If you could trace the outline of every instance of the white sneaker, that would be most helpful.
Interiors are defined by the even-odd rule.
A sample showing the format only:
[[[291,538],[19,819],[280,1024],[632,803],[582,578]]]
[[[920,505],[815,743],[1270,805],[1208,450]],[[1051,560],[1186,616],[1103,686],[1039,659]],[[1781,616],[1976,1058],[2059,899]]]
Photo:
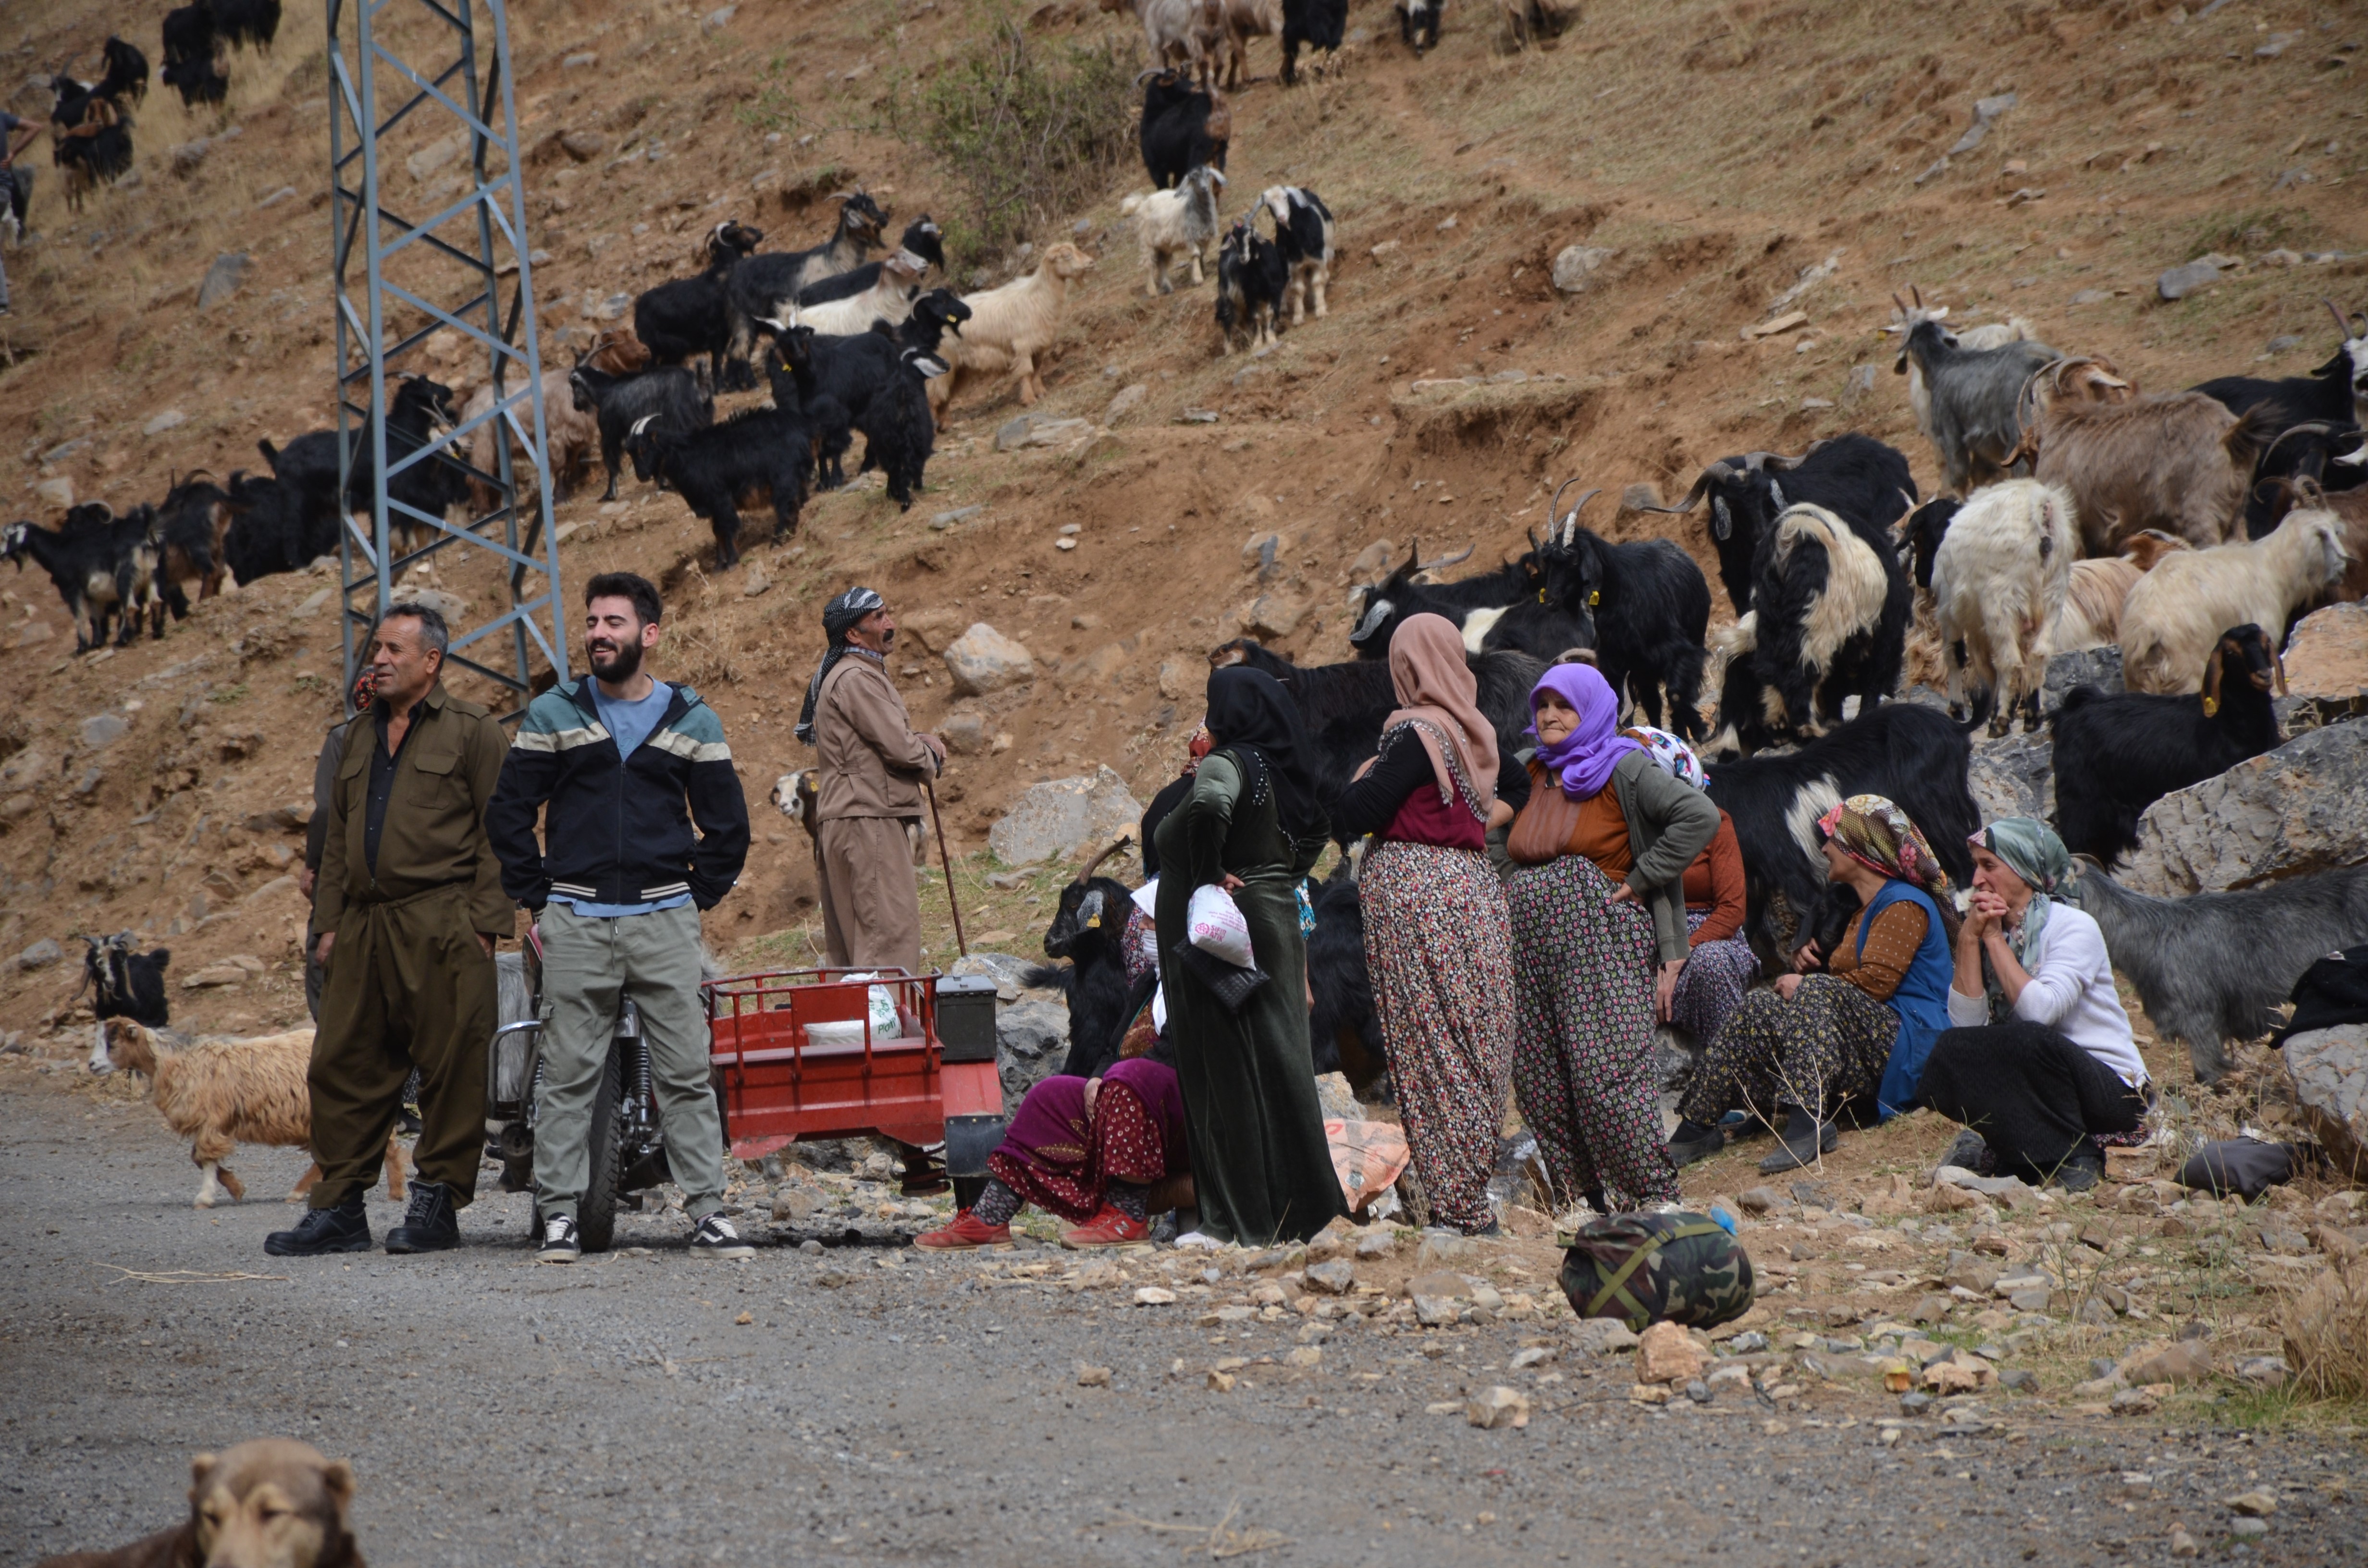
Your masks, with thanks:
[[[537,1254],[537,1261],[545,1263],[570,1264],[580,1260],[581,1251],[575,1221],[564,1213],[546,1218],[541,1242]]]

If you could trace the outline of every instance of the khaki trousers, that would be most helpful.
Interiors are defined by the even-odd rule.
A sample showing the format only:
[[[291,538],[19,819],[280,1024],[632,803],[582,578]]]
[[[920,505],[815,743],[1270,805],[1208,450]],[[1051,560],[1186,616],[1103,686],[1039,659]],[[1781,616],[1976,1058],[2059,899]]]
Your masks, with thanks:
[[[376,1184],[407,1078],[416,1065],[421,1076],[420,1107],[423,1129],[415,1150],[416,1176],[449,1186],[456,1208],[471,1202],[484,1151],[486,1055],[496,1016],[495,965],[470,923],[470,886],[453,883],[398,902],[347,905],[340,918],[327,969],[309,1073],[313,1151],[324,1173],[309,1197],[312,1208],[330,1208]]]
[[[819,839],[826,943],[842,944],[830,951],[833,964],[869,969],[897,967],[916,974],[920,971],[920,932],[917,888],[906,831],[903,818],[840,818],[821,824]]]
[[[543,1216],[576,1216],[589,1176],[593,1104],[609,1055],[621,996],[630,995],[639,1009],[669,1170],[685,1193],[685,1213],[695,1221],[723,1206],[724,1145],[722,1125],[711,1081],[710,1033],[700,997],[700,918],[694,905],[622,917],[586,917],[554,901],[539,918],[542,942],[542,1082],[535,1137],[536,1205]]]

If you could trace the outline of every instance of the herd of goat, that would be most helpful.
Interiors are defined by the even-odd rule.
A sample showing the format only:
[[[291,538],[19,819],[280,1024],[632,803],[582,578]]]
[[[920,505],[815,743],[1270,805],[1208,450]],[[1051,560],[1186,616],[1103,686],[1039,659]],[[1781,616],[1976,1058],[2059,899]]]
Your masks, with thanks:
[[[1245,638],[1212,654],[1273,672],[1300,703],[1334,784],[1372,755],[1392,695],[1386,648],[1406,616],[1439,612],[1459,626],[1501,744],[1519,749],[1530,690],[1545,662],[1584,649],[1640,717],[1701,744],[1745,855],[1752,939],[1770,962],[1845,915],[1823,878],[1810,827],[1826,805],[1861,791],[1887,795],[1910,812],[1959,885],[1969,876],[1971,731],[2050,728],[2058,821],[2069,847],[2091,860],[2069,892],[2099,919],[2154,1020],[2209,1079],[2315,956],[2368,937],[2368,868],[2184,901],[2148,900],[2111,881],[2148,803],[2278,745],[2283,648],[2293,622],[2320,605],[2368,597],[2368,460],[2357,404],[2368,389],[2368,320],[2335,309],[2339,347],[2309,376],[2225,379],[2146,395],[2107,358],[2049,347],[2019,320],[1965,329],[1918,295],[1896,301],[1897,363],[1947,494],[1920,495],[1904,453],[1864,433],[1713,461],[1666,514],[1700,515],[1735,621],[1713,635],[1711,583],[1674,540],[1606,540],[1556,494],[1526,553],[1480,575],[1444,581],[1419,551],[1356,595],[1351,662],[1304,668]],[[784,539],[814,487],[841,484],[856,435],[896,502],[910,506],[950,402],[966,381],[1008,378],[1024,405],[1042,395],[1038,366],[1092,256],[1055,243],[1013,282],[963,295],[946,287],[942,233],[925,213],[888,244],[890,212],[862,189],[840,193],[832,231],[810,249],[764,252],[761,231],[727,220],[701,237],[699,271],[639,295],[629,331],[609,332],[543,387],[555,480],[601,463],[611,499],[626,463],[710,522],[721,568],[735,562],[742,506],[768,503]],[[1278,185],[1227,224],[1221,210],[1232,118],[1223,89],[1248,37],[1280,35],[1288,83],[1299,47],[1339,47],[1342,0],[1102,0],[1140,16],[1156,64],[1144,74],[1140,147],[1153,193],[1127,199],[1149,294],[1214,276],[1221,352],[1326,313],[1335,219],[1314,191]],[[63,528],[11,524],[0,557],[45,567],[74,618],[79,649],[162,628],[188,600],[334,552],[348,517],[370,506],[370,448],[324,430],[259,449],[271,472],[177,477],[162,501],[119,515],[98,501],[71,508]],[[401,380],[385,426],[403,551],[424,531],[402,519],[491,509],[501,421],[490,386],[469,397],[418,374]],[[101,83],[57,78],[58,160],[83,189],[130,166],[129,114],[148,82],[140,51],[110,38]],[[222,48],[271,42],[278,0],[199,0],[165,18],[166,81],[195,99],[218,97]],[[1318,903],[1318,1043],[1372,1033],[1351,880],[1340,877]],[[2043,716],[2039,678],[2052,653],[2117,645],[2126,690],[2081,687]],[[1073,959],[1073,1006],[1089,992],[1096,937],[1059,925],[1097,878],[1089,867],[1047,942]],[[1436,41],[1437,0],[1399,5],[1407,43]],[[716,420],[716,393],[763,389],[770,402]],[[1948,709],[1887,699],[1923,683],[1946,686]],[[403,462],[451,433],[450,450]]]

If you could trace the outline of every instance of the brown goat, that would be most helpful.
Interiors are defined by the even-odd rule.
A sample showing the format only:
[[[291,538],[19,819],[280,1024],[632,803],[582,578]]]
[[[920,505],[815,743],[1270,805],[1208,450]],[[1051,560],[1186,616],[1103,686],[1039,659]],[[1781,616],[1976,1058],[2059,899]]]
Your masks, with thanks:
[[[2116,643],[2123,606],[2130,589],[2166,554],[2192,548],[2185,541],[2152,529],[2128,537],[2121,556],[2077,561],[2072,565],[2064,604],[2044,633],[2039,645],[2042,653],[2048,654]]]
[[[581,364],[585,367],[610,375],[634,374],[650,368],[652,353],[630,329],[619,328],[603,332],[597,338]]]
[[[2080,524],[2084,553],[2092,558],[2116,553],[2123,539],[2154,528],[2203,549],[2242,538],[2245,503],[2255,462],[2274,430],[2277,412],[2268,404],[2239,416],[2208,395],[2187,392],[2112,403],[2058,399],[2025,426],[2024,451],[2036,450],[2035,478],[2065,488],[2072,495]]]

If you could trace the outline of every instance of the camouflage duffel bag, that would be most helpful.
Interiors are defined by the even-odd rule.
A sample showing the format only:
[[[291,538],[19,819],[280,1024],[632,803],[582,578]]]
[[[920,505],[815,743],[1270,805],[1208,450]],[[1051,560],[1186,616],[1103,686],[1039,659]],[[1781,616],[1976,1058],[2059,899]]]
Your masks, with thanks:
[[[1619,1318],[1636,1333],[1659,1320],[1704,1329],[1739,1316],[1752,1305],[1755,1290],[1750,1262],[1736,1239],[1710,1217],[1681,1211],[1668,1213],[1623,1213],[1595,1219],[1579,1231],[1567,1247],[1558,1281],[1578,1316]]]

